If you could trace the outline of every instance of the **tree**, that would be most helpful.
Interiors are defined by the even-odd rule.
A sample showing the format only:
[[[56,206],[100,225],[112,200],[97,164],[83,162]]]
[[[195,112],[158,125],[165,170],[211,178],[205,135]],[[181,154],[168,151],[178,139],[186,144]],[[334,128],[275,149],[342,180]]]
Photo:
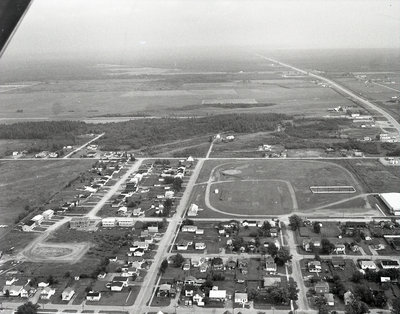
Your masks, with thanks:
[[[313,227],[314,232],[318,234],[321,232],[321,227],[320,222],[314,222]]]
[[[364,277],[362,273],[357,271],[353,273],[351,279],[351,281],[355,283],[359,283]]]
[[[172,257],[174,264],[175,267],[182,267],[183,264],[185,260],[183,256],[182,255],[178,253],[177,255],[176,253],[176,255]]]
[[[370,312],[368,306],[363,302],[356,299],[354,301],[346,306],[345,311],[346,314],[363,314],[368,313]]]
[[[7,298],[10,296],[10,291],[7,289],[5,292],[4,296]]]
[[[291,260],[292,259],[292,255],[290,255],[290,253],[288,249],[281,247],[278,251],[276,256],[275,259],[276,264],[280,266],[283,266],[286,262]]]
[[[289,225],[290,225],[292,230],[294,231],[298,229],[302,224],[302,218],[297,215],[293,214],[295,215],[290,216],[289,219]]]
[[[17,308],[17,314],[36,314],[39,307],[39,305],[35,304],[32,303],[32,302],[28,302],[22,305]]]
[[[182,187],[183,180],[181,178],[177,177],[175,177],[172,186],[173,190],[177,192],[181,191]]]
[[[334,275],[333,278],[333,282],[332,293],[343,299],[344,294],[346,291],[345,287],[343,283],[338,275]]]
[[[289,295],[288,295],[290,300],[297,301],[298,299],[298,295],[299,289],[297,289],[297,285],[296,282],[292,282],[294,283],[289,283],[288,287],[288,291]]]
[[[392,303],[392,312],[393,314],[397,314],[400,313],[400,299],[397,299],[397,298],[393,300]]]
[[[267,253],[274,257],[276,256],[278,252],[278,248],[277,247],[274,243],[269,243],[267,249]]]
[[[329,254],[334,250],[335,246],[335,245],[331,243],[328,239],[325,238],[321,240],[321,253],[324,254]]]
[[[163,275],[168,267],[168,263],[167,259],[164,259],[161,264],[160,267],[160,271]]]

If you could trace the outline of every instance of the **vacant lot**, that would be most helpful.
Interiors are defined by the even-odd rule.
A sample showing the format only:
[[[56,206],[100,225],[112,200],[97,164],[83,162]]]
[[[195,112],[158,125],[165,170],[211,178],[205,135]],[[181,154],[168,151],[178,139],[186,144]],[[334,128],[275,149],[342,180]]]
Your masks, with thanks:
[[[2,178],[2,182],[0,186],[0,224],[13,224],[15,219],[20,213],[24,212],[26,206],[40,206],[51,198],[54,194],[58,192],[81,173],[90,168],[93,162],[85,160],[80,161],[64,160],[49,161],[47,160],[34,160],[32,161],[4,161],[0,162],[0,171]]]
[[[206,162],[191,197],[191,202],[197,204],[206,210],[199,212],[200,217],[209,216],[214,217],[216,213],[232,215],[274,215],[285,214],[295,211],[308,214],[315,213],[325,215],[347,212],[360,214],[371,210],[369,204],[360,194],[365,193],[364,186],[358,182],[358,178],[349,170],[339,164],[317,160],[309,161],[269,159],[265,160],[239,161],[220,162],[216,161]],[[310,190],[310,186],[330,186],[328,185],[345,186],[353,186],[357,192],[350,194],[313,194]],[[328,209],[332,207],[336,209]]]

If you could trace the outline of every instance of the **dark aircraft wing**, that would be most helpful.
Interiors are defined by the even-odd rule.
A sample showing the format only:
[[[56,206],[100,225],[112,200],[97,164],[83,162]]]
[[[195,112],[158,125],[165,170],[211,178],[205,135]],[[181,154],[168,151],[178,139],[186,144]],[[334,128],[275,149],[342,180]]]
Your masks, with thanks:
[[[2,56],[6,48],[23,17],[27,11],[30,5],[33,0],[0,0],[0,57]]]

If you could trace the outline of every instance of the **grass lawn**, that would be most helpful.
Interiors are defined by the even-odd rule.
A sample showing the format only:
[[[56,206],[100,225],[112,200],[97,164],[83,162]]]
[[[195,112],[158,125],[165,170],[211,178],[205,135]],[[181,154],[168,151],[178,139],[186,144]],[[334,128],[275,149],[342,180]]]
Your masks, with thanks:
[[[171,299],[168,297],[159,297],[155,296],[152,301],[151,306],[156,306],[160,307],[169,306],[171,302]]]
[[[358,182],[358,177],[341,165],[331,162],[316,160],[295,160],[269,159],[267,160],[239,161],[229,160],[219,162],[214,160],[205,162],[197,182],[202,183],[207,182],[210,176],[213,176],[209,199],[212,206],[217,209],[224,212],[234,214],[265,215],[276,215],[288,213],[298,210],[302,212],[313,214],[327,211],[331,213],[332,209],[318,209],[322,207],[339,206],[341,210],[339,214],[343,212],[365,212],[365,200],[346,201],[344,200],[364,192],[364,186]],[[199,212],[199,217],[215,217],[224,216],[224,214],[210,211],[205,204],[205,199],[206,184],[200,184],[195,186],[191,196],[190,202],[195,203],[206,210]],[[313,194],[310,190],[310,186],[326,186],[329,185],[350,185],[356,189],[356,193],[348,194]],[[340,201],[345,201],[339,205],[334,204]],[[214,193],[218,187],[218,194]]]

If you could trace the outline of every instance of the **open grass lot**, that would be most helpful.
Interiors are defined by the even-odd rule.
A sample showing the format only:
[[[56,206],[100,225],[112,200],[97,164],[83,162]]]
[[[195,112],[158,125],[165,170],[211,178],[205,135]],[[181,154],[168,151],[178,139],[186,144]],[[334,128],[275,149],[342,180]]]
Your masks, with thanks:
[[[321,215],[341,215],[345,212],[359,215],[368,211],[375,212],[363,198],[356,197],[365,192],[365,186],[358,182],[359,178],[345,167],[336,163],[318,160],[299,161],[301,160],[265,159],[267,160],[236,161],[232,160],[226,161],[206,161],[191,196],[190,202],[198,205],[206,210],[199,212],[199,217],[214,217],[225,214],[232,215],[277,215],[286,214],[295,211],[310,215],[314,213]],[[350,185],[356,189],[356,193],[348,194],[313,194],[310,190],[310,186],[326,186],[329,185]],[[208,195],[207,193],[207,181],[211,174],[212,178]]]
[[[400,192],[400,173],[397,167],[384,166],[377,160],[342,160],[338,161],[335,161],[335,163],[342,165],[351,171],[356,177],[358,181],[362,186],[365,192],[373,193],[394,192]]]
[[[33,206],[39,206],[49,200],[53,195],[61,190],[68,183],[75,178],[81,173],[90,168],[93,162],[85,160],[79,161],[65,160],[59,161],[38,160],[36,161],[4,161],[0,162],[0,171],[2,178],[2,184],[0,184],[0,224],[13,224],[15,219],[24,209],[26,205]]]
[[[270,180],[272,181],[239,181],[213,184],[211,188],[220,190],[218,194],[212,193],[210,196],[210,200],[212,205],[221,210],[240,214],[248,211],[253,214],[258,214],[262,215],[267,214],[283,214],[291,212],[293,205],[288,187],[285,182]]]

